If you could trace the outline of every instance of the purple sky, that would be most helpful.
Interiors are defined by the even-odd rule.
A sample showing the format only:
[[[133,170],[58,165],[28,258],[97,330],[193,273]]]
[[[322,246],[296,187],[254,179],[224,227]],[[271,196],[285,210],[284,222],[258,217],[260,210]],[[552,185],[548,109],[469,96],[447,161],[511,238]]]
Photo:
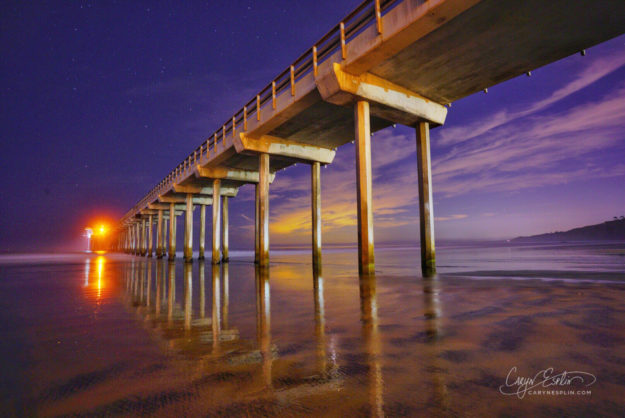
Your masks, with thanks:
[[[0,251],[80,248],[82,228],[98,214],[119,218],[209,134],[360,2],[319,0],[314,2],[207,2],[170,6],[133,2],[53,2],[33,4],[4,1],[0,11],[1,85],[1,132]],[[625,213],[625,36],[588,49],[586,57],[575,55],[489,89],[489,94],[476,94],[453,104],[444,127],[431,131],[437,239],[496,239],[560,230],[600,222]],[[400,126],[377,133],[373,139],[375,236],[377,241],[418,241],[418,221],[415,136],[412,129]],[[310,242],[310,167],[299,165],[279,173],[271,187],[271,239],[273,244],[306,243]],[[322,170],[322,200],[325,244],[356,242],[354,148],[349,144],[339,149],[334,164]],[[252,247],[253,186],[244,186],[231,205],[232,249]]]

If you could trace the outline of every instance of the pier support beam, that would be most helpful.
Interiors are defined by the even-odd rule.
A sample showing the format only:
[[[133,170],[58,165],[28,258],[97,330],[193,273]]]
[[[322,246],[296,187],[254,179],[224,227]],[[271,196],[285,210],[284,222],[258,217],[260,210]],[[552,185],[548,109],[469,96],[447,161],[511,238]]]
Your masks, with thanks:
[[[145,256],[147,251],[147,247],[146,220],[147,219],[143,218],[141,220],[141,245],[140,254],[141,256]]]
[[[269,267],[269,173],[270,161],[269,154],[265,153],[259,154],[259,181],[258,186],[259,190],[258,197],[259,226],[258,230],[259,248],[259,265],[262,267]]]
[[[320,174],[320,162],[313,162],[311,165],[311,193],[312,215],[312,261],[314,267],[319,267],[321,264],[321,243],[322,239],[321,224],[321,197]]]
[[[168,225],[167,218],[164,217],[163,222],[163,246],[162,255],[164,258],[167,254],[168,232]],[[165,215],[165,211],[164,214],[162,215]]]
[[[372,180],[370,130],[370,122],[369,103],[366,101],[357,101],[354,111],[355,131],[356,170],[357,180],[357,205],[359,274],[370,274],[374,273],[374,249],[373,226],[372,195]]]
[[[255,185],[255,212],[254,223],[255,221],[254,227],[255,257],[254,261],[257,265],[259,261],[260,248],[259,237],[259,212],[260,188],[258,182]]]
[[[206,222],[205,218],[206,214],[206,205],[202,204],[200,207],[200,220],[199,243],[199,253],[198,260],[205,260],[205,240]]]
[[[214,179],[213,182],[212,221],[212,264],[219,264],[221,260],[221,234],[220,230],[221,226],[221,196],[220,192],[221,186],[221,179]]]
[[[170,222],[169,247],[169,260],[175,260],[176,254],[176,223],[175,204],[170,202],[169,224]]]
[[[229,262],[229,224],[228,203],[229,199],[228,196],[223,196],[222,205],[222,258],[222,262]]]
[[[148,241],[147,256],[152,258],[153,254],[153,217],[152,215],[148,215]]]
[[[184,258],[185,262],[192,262],[193,250],[192,242],[193,242],[193,194],[187,194],[186,197],[185,225],[184,246]]]
[[[157,217],[157,233],[156,242],[157,240],[156,255],[158,259],[162,258],[164,254],[163,225],[163,210],[159,209]]]
[[[135,242],[133,254],[135,255],[139,255],[140,251],[140,244],[141,246],[140,239],[140,223],[138,220],[135,224]]]
[[[431,173],[430,146],[429,123],[425,122],[420,122],[416,127],[418,171],[420,233],[421,261],[422,271],[424,276],[431,276],[436,272],[435,261],[434,217],[433,208]]]

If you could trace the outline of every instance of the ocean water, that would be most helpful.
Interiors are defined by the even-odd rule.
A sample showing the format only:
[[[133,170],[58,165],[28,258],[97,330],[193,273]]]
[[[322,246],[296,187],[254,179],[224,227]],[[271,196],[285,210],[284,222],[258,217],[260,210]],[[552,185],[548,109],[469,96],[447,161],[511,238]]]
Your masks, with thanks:
[[[322,270],[313,271],[308,250],[274,251],[269,271],[257,270],[249,252],[233,252],[231,262],[218,266],[196,261],[190,264],[116,254],[37,254],[0,256],[0,405],[3,416],[118,415],[194,416],[198,415],[295,416],[624,416],[625,404],[625,243],[582,243],[539,245],[513,245],[502,243],[444,245],[437,249],[438,276],[421,278],[418,248],[376,248],[376,275],[358,277],[355,250],[349,248],[324,250]]]

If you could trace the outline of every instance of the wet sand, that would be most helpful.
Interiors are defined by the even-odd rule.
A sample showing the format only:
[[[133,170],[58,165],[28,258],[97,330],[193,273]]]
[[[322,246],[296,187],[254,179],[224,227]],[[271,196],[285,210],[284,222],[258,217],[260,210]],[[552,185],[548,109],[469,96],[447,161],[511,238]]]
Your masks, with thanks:
[[[116,255],[73,255],[56,262],[34,258],[0,262],[0,299],[3,379],[0,388],[2,410],[8,415],[150,415],[395,416],[623,416],[625,409],[625,307],[625,258],[620,245],[572,247],[454,248],[439,250],[439,276],[425,280],[417,273],[418,249],[397,249],[377,251],[378,275],[358,278],[352,252],[326,252],[322,272],[313,272],[308,252],[275,254],[269,273],[262,273],[244,255],[221,267],[195,262],[191,265]],[[596,381],[589,378],[533,390],[571,391],[575,394],[544,395],[518,392],[518,385],[506,385],[506,377],[514,366],[513,376],[532,377],[544,370],[592,373]]]

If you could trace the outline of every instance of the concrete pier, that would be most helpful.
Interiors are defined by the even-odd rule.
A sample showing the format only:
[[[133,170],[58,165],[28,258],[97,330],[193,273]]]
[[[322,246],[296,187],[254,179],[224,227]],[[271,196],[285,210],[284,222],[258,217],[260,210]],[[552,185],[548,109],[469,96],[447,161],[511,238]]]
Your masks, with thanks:
[[[159,208],[157,218],[157,233],[156,242],[157,240],[156,255],[158,259],[162,258],[164,254],[164,245],[163,226],[164,228],[163,221],[163,210]]]
[[[588,2],[528,0],[524,1],[498,0],[447,0],[431,1],[399,0],[391,3],[366,2],[342,20],[279,76],[234,114],[229,123],[218,127],[134,206],[123,217],[120,223],[127,233],[126,251],[135,254],[142,252],[141,224],[148,215],[170,203],[170,258],[175,258],[175,203],[182,212],[186,194],[193,194],[193,204],[213,204],[213,262],[228,258],[227,197],[235,197],[241,186],[255,184],[254,248],[256,264],[269,265],[269,185],[277,172],[301,162],[312,164],[313,265],[321,264],[320,166],[332,163],[338,148],[354,140],[356,157],[359,272],[366,274],[374,273],[374,253],[370,135],[397,123],[417,128],[421,256],[424,276],[436,272],[429,130],[445,124],[448,104],[625,33],[625,14],[620,0],[603,0],[600,7],[588,7]],[[215,220],[221,213],[223,221],[221,235]]]
[[[355,132],[356,169],[357,185],[357,208],[358,230],[358,259],[359,273],[364,274],[370,274],[374,272],[374,250],[373,227],[372,192],[371,154],[370,133],[370,109],[368,101],[358,101],[354,110]]]
[[[436,272],[435,261],[434,228],[434,220],[432,190],[430,150],[430,145],[429,124],[426,122],[421,122],[416,127],[417,156],[418,168],[419,204],[420,232],[421,261],[422,271],[424,276],[431,276]]]
[[[148,241],[147,254],[148,258],[153,256],[153,217],[150,213],[150,215],[148,215],[148,224],[147,222],[148,228]]]
[[[135,245],[133,253],[135,255],[140,255],[140,251],[141,243],[140,239],[141,237],[140,223],[138,220],[135,224]]]
[[[219,264],[221,260],[221,234],[220,230],[221,226],[221,180],[216,178],[213,182],[212,228],[212,264]]]
[[[260,219],[259,209],[260,193],[260,189],[259,184],[255,184],[255,208],[254,223],[255,221],[254,228],[254,242],[255,256],[254,260],[255,264],[259,264],[260,254],[260,246],[259,227],[260,223],[259,219]]]
[[[221,244],[222,248],[222,262],[229,262],[229,222],[228,205],[229,197],[225,195],[222,199],[222,240]]]
[[[142,217],[141,222],[141,243],[140,254],[141,256],[145,256],[147,252],[147,238],[146,219]]]
[[[170,229],[169,240],[169,260],[171,261],[175,260],[176,254],[176,223],[175,204],[170,202],[169,224],[170,224],[169,231]]]
[[[259,247],[259,257],[258,264],[262,267],[269,267],[269,177],[270,159],[269,154],[265,153],[259,154],[259,181],[258,186],[259,190],[258,197],[259,228],[257,229],[258,233]]]
[[[312,261],[314,267],[319,267],[321,264],[321,243],[322,239],[321,216],[321,196],[320,173],[320,162],[313,162],[311,165],[311,198],[312,220]]]
[[[193,255],[193,194],[187,194],[186,197],[185,224],[184,247],[184,258],[185,262],[191,262]]]
[[[199,243],[199,253],[198,260],[205,260],[205,243],[206,221],[206,205],[202,204],[200,207],[200,220]]]
[[[166,213],[165,211],[163,214],[163,246],[162,255],[164,258],[167,254],[168,242],[168,224],[169,216],[165,217]]]

